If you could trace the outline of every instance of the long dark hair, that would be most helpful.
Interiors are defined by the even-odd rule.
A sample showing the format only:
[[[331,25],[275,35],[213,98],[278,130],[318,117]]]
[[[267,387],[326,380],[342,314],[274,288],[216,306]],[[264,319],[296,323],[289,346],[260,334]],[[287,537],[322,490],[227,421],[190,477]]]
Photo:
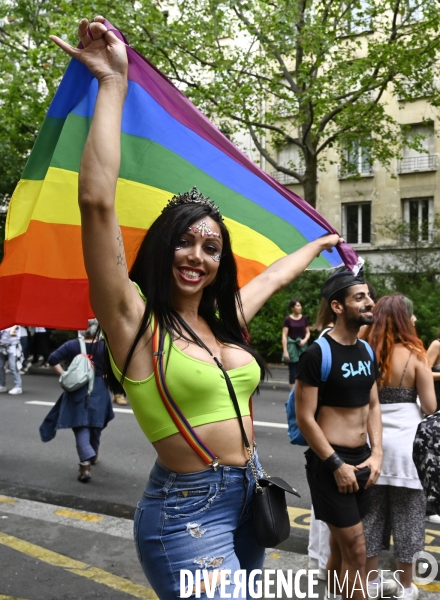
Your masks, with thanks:
[[[119,393],[128,368],[137,346],[150,324],[153,314],[160,328],[184,338],[193,341],[183,330],[174,316],[175,312],[170,304],[171,278],[175,249],[181,237],[193,223],[205,217],[210,217],[219,225],[223,243],[221,260],[215,280],[208,286],[204,288],[198,311],[200,316],[206,321],[216,339],[223,343],[236,345],[244,349],[254,357],[259,365],[263,378],[267,371],[266,364],[258,352],[248,344],[247,330],[240,325],[237,313],[238,310],[245,322],[238,285],[237,268],[232,250],[229,232],[220,217],[209,206],[200,204],[182,204],[166,210],[156,219],[143,239],[132,267],[129,273],[130,279],[137,284],[147,299],[145,310],[136,335],[127,355],[123,369],[121,383],[117,379],[112,372],[107,349],[105,363],[108,386],[115,393]]]

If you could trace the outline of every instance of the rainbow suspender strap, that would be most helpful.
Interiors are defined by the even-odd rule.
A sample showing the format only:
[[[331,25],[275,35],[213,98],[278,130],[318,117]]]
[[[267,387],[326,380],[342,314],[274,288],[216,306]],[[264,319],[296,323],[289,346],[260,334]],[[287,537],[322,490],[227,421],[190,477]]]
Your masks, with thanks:
[[[165,378],[164,363],[164,358],[165,332],[160,330],[156,322],[153,328],[152,346],[153,348],[153,364],[156,383],[159,392],[163,402],[176,426],[184,438],[197,454],[209,465],[216,471],[219,467],[218,458],[202,441],[197,435],[173,399],[168,389]]]

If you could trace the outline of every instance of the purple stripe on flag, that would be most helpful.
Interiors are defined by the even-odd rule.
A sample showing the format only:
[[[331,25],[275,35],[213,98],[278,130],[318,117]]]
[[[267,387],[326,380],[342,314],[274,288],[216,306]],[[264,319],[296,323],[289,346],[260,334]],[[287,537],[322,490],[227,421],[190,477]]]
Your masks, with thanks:
[[[329,233],[338,233],[315,209],[304,200],[277,182],[249,159],[204,116],[172,82],[144,57],[134,49],[128,46],[127,51],[129,63],[128,78],[142,87],[176,120],[187,127],[263,180],[287,200],[296,206]],[[358,256],[349,245],[344,243],[337,246],[337,251],[348,268],[355,268],[358,262]],[[114,32],[117,37],[127,43],[126,38],[109,22],[105,20],[105,25]]]

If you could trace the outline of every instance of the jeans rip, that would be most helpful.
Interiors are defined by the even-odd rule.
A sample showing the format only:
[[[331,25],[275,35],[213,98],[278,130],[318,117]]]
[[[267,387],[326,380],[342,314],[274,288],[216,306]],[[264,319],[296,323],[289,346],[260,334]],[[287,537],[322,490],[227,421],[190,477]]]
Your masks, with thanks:
[[[219,492],[219,488],[218,484],[202,484],[204,485],[184,489],[176,488],[172,488],[168,493],[164,504],[165,512],[167,518],[185,518],[190,517],[208,509],[216,498]]]

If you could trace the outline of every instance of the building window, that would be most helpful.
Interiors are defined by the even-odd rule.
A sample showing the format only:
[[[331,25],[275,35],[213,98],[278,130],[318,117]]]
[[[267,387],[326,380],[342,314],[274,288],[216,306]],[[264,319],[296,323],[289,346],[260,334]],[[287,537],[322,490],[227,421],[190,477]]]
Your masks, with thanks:
[[[405,137],[409,144],[403,148],[402,158],[398,164],[398,173],[402,175],[408,173],[428,171],[437,171],[438,158],[435,152],[435,137],[433,124],[414,124],[405,133]],[[415,149],[409,145],[418,143],[419,148]]]
[[[305,174],[305,164],[301,149],[296,144],[288,144],[280,149],[278,152],[278,161],[279,165],[292,170],[302,176]],[[296,184],[300,182],[294,177],[278,171],[273,171],[271,174],[274,179],[283,185]]]
[[[339,165],[338,173],[339,179],[342,179],[353,176],[358,176],[367,177],[373,175],[372,163],[369,149],[367,147],[363,147],[359,140],[356,140],[351,143],[350,147],[346,149],[344,158],[345,160],[343,164]]]
[[[362,203],[348,203],[342,205],[342,212],[343,234],[344,239],[350,244],[371,244],[371,202],[364,202]]]
[[[433,198],[412,198],[403,200],[403,213],[404,221],[407,225],[407,231],[406,236],[409,241],[414,243],[419,242],[429,242],[433,240],[434,214]]]

